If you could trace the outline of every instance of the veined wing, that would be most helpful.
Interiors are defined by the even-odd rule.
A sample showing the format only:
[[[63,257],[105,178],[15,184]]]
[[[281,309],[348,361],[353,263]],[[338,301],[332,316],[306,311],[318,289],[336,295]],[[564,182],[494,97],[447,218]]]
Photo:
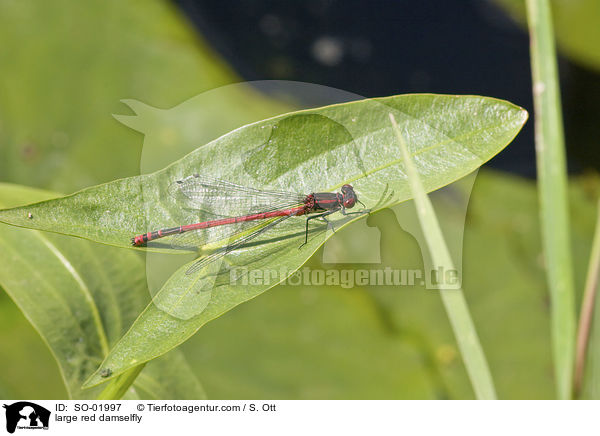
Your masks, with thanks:
[[[180,207],[188,209],[199,210],[214,216],[227,217],[233,217],[270,210],[285,209],[296,206],[303,203],[305,195],[301,194],[282,191],[269,191],[246,187],[223,180],[206,177],[198,174],[194,174],[172,184],[169,188],[169,193]]]
[[[209,264],[222,258],[229,253],[239,248],[252,240],[258,236],[267,232],[289,218],[291,216],[283,216],[274,219],[261,227],[260,227],[246,235],[241,236],[231,241],[232,242],[215,252],[203,257],[196,262],[186,271],[186,275],[192,275]]]

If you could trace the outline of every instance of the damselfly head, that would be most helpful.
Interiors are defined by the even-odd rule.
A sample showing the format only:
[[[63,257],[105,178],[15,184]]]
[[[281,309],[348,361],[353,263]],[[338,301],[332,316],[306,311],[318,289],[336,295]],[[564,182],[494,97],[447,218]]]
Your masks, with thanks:
[[[345,208],[352,208],[358,200],[358,199],[354,190],[352,186],[347,184],[342,186],[341,190],[343,197],[343,204]]]

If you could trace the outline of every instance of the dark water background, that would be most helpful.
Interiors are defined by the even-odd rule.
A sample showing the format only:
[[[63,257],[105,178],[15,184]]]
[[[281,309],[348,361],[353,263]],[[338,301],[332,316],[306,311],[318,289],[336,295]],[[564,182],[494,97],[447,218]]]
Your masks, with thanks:
[[[276,1],[176,0],[175,2],[212,46],[247,80],[293,80],[326,85],[369,97],[418,92],[485,95],[505,99],[524,107],[533,115],[529,55],[529,42],[527,32],[490,1],[474,0],[379,1],[337,0]],[[600,78],[598,74],[572,63],[561,57],[559,61],[569,164],[571,173],[600,167],[600,154],[597,140],[600,136],[600,124],[594,118],[595,107],[600,95]],[[489,163],[492,167],[528,177],[535,177],[535,159],[533,137],[533,119],[530,120],[515,141]]]

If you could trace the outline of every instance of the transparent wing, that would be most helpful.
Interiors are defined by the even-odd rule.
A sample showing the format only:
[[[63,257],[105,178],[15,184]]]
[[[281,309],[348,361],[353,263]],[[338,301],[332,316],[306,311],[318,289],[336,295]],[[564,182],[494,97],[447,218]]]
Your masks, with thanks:
[[[169,193],[180,207],[188,209],[199,210],[215,216],[226,217],[238,216],[261,211],[280,209],[292,207],[303,202],[306,195],[282,191],[266,191],[239,185],[226,181],[207,177],[196,174],[177,181],[169,186]]]
[[[248,234],[237,239],[230,244],[222,248],[215,252],[200,259],[195,263],[186,271],[186,275],[191,275],[215,261],[222,258],[229,253],[239,248],[258,236],[267,232],[289,218],[291,216],[284,216],[275,219],[269,223]],[[255,221],[253,225],[258,225]]]

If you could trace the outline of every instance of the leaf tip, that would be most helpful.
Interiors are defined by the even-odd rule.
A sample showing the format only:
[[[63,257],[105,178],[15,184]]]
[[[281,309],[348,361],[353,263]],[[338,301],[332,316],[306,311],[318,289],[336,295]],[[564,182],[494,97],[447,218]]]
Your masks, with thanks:
[[[529,117],[529,115],[528,111],[524,108],[520,108],[520,113],[522,124],[525,124]]]
[[[119,374],[115,374],[110,368],[108,368],[101,366],[84,381],[80,389],[88,389],[115,378]]]

